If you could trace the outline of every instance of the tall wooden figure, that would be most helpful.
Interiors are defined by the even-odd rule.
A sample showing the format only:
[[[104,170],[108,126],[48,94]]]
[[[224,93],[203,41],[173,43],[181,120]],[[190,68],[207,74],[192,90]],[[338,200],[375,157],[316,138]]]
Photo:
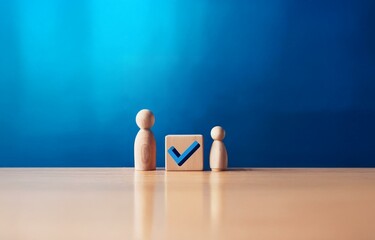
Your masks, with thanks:
[[[214,141],[211,147],[209,160],[210,164],[210,167],[212,171],[222,171],[227,169],[228,162],[228,158],[226,148],[222,140],[223,140],[225,136],[225,132],[223,128],[219,126],[215,126],[211,131],[211,137],[212,137]]]
[[[135,139],[134,146],[134,153],[135,169],[143,171],[156,170],[156,142],[153,134],[150,128],[154,125],[155,119],[153,114],[149,109],[144,109],[139,111],[136,117],[136,123],[140,129]]]

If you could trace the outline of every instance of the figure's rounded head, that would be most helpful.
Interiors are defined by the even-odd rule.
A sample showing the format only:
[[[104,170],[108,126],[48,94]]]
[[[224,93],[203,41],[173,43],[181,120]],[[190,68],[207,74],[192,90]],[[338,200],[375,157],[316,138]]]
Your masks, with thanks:
[[[225,130],[220,126],[214,126],[216,127],[212,128],[211,132],[211,136],[214,140],[218,140],[220,141],[224,139],[225,135]]]
[[[146,109],[142,109],[144,110],[139,111],[136,116],[136,124],[137,124],[139,128],[143,129],[147,129],[151,128],[154,124],[155,122],[155,118],[153,114],[150,110]]]

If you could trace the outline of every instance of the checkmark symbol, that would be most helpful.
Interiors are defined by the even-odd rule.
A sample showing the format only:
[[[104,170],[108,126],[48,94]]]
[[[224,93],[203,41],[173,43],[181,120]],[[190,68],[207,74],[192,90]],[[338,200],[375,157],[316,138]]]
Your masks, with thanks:
[[[199,150],[200,144],[196,141],[194,141],[183,153],[182,155],[179,153],[177,149],[173,146],[168,149],[168,152],[174,160],[179,166],[182,166],[194,153],[198,148]]]

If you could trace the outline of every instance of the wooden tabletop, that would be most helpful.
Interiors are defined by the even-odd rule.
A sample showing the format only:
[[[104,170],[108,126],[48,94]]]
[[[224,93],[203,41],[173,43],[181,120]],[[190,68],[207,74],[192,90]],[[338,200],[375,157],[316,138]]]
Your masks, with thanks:
[[[166,172],[162,170],[147,172],[137,172],[132,169],[118,168],[78,168],[10,169],[2,168],[0,172],[0,239],[5,240],[66,240],[83,239],[92,240],[159,239],[278,239],[298,240],[317,239],[321,240],[328,239],[342,240],[349,239],[375,239],[375,169],[240,169],[223,172]]]

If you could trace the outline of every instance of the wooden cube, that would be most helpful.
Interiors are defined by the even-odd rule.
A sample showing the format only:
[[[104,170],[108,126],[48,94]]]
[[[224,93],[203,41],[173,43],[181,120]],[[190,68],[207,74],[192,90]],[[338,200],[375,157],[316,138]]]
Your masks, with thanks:
[[[165,138],[165,167],[167,171],[202,171],[203,169],[203,135],[167,135]]]

